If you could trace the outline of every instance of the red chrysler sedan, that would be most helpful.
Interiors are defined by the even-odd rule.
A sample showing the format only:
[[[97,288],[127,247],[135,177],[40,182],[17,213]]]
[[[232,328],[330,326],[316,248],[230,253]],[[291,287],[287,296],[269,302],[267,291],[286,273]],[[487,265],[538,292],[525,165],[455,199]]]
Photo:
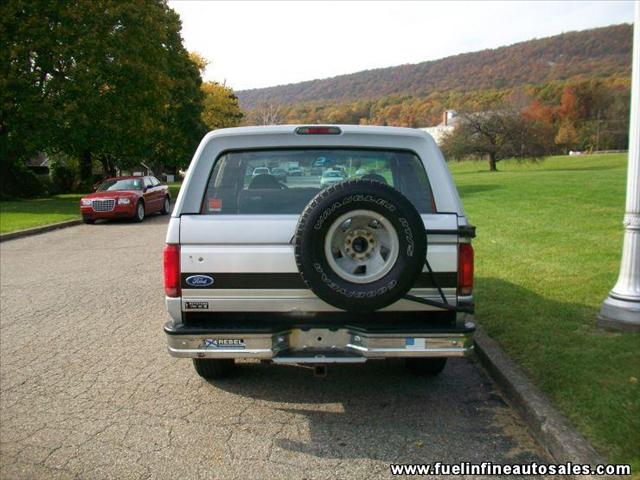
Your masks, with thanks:
[[[145,215],[156,212],[167,214],[170,210],[170,196],[168,186],[161,184],[154,176],[130,176],[109,178],[101,183],[95,192],[81,198],[80,206],[83,222],[91,224],[96,220],[103,219],[130,218],[142,223]]]

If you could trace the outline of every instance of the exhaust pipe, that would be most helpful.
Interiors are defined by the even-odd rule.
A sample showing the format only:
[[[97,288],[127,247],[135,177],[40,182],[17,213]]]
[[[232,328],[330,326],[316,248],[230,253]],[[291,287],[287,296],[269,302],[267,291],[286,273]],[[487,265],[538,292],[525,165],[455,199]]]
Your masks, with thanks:
[[[314,368],[314,377],[321,378],[323,378],[327,376],[327,369],[328,371],[327,365],[315,365]]]

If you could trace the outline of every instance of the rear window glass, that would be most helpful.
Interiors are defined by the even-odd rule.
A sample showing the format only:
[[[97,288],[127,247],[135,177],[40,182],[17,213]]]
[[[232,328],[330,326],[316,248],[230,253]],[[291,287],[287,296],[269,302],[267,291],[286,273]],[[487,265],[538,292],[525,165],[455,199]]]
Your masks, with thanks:
[[[432,194],[424,167],[421,161],[414,153],[402,151],[345,149],[296,149],[232,152],[221,155],[215,162],[201,210],[203,214],[300,214],[309,201],[322,189],[339,182],[360,178],[376,180],[394,187],[406,196],[421,213],[433,213]]]

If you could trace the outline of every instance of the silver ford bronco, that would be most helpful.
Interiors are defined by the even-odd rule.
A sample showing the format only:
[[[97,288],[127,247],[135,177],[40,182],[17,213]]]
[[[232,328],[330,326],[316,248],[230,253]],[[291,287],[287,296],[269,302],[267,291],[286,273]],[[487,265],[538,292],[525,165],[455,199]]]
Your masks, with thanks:
[[[372,359],[401,358],[413,373],[434,375],[443,370],[447,357],[467,355],[472,348],[473,320],[473,253],[471,242],[476,230],[469,223],[441,152],[428,134],[415,129],[360,126],[284,126],[228,128],[206,134],[194,155],[170,219],[164,253],[164,282],[169,320],[164,327],[171,356],[192,358],[197,373],[206,378],[220,378],[233,370],[235,359],[257,359],[268,362],[311,365],[321,376],[330,363],[360,363]]]

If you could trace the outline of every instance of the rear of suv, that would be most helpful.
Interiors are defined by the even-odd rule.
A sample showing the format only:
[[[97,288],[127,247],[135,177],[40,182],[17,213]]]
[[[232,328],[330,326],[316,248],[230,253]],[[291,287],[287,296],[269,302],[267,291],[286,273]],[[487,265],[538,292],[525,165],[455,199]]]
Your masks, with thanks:
[[[430,136],[416,129],[352,126],[290,126],[248,127],[218,130],[207,134],[194,155],[170,218],[164,254],[164,278],[167,308],[171,318],[164,327],[171,356],[192,358],[197,372],[207,379],[229,374],[236,359],[257,359],[270,362],[313,365],[321,373],[330,363],[361,363],[370,359],[403,358],[408,368],[416,373],[437,374],[444,368],[447,357],[464,356],[472,350],[473,318],[473,250],[470,242],[476,231],[468,222],[442,154]],[[288,176],[288,165],[297,165],[295,175]]]

